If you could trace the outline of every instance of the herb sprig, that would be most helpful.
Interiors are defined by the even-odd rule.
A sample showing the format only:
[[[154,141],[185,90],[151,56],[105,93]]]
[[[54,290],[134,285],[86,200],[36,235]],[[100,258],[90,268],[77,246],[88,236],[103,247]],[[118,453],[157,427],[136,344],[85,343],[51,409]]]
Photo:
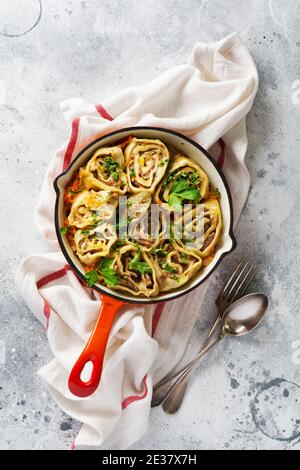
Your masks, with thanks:
[[[85,279],[89,287],[91,287],[99,281],[100,275],[102,275],[105,283],[108,287],[118,285],[119,279],[117,273],[112,267],[114,259],[108,258],[104,258],[96,269],[89,271],[85,273]]]
[[[171,188],[168,200],[168,204],[172,207],[176,209],[180,209],[183,201],[184,200],[192,201],[196,203],[201,199],[201,194],[197,186],[199,183],[199,175],[195,172],[183,172],[176,176],[178,177],[174,180],[174,177],[171,173],[167,178],[167,181],[175,180],[172,185]]]
[[[138,250],[134,257],[130,262],[129,265],[129,269],[131,269],[140,273],[141,274],[148,274],[152,273],[152,268],[144,261],[140,261],[141,254],[141,250],[139,248]]]

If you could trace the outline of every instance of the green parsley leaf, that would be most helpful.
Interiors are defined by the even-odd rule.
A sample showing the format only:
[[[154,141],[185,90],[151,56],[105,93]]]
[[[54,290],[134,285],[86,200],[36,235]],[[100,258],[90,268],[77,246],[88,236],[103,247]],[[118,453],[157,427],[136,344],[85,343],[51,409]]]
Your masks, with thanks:
[[[132,260],[129,264],[129,268],[142,274],[152,273],[152,268],[145,262],[140,260],[141,253],[139,249]]]
[[[100,274],[102,274],[104,281],[107,285],[108,286],[114,286],[118,284],[119,280],[117,273],[111,266],[112,266],[114,259],[109,258],[107,259],[103,259],[100,264],[99,269]]]
[[[129,267],[135,271],[137,271],[141,273],[142,274],[148,274],[152,273],[152,269],[146,262],[138,261],[132,261],[129,266]]]
[[[91,232],[88,230],[81,230],[80,233],[84,235],[87,235]]]
[[[182,173],[176,181],[172,185],[168,201],[168,204],[174,208],[179,209],[183,200],[188,200],[197,202],[201,197],[200,191],[195,187],[191,187],[191,183],[188,178],[189,174],[187,173]]]
[[[60,227],[60,229],[59,229],[61,234],[63,235],[67,233],[68,229],[68,227]]]
[[[178,178],[173,184],[171,189],[171,193],[178,193],[189,188],[189,185],[187,181],[183,178]]]
[[[92,270],[85,273],[85,279],[89,287],[91,287],[96,283],[97,283],[99,279],[99,275],[97,271],[98,270]]]
[[[168,204],[175,209],[181,209],[181,199],[175,194],[170,194],[169,198],[168,199]]]
[[[132,170],[131,168],[130,173],[131,178],[132,176],[136,176],[135,170],[133,168]]]
[[[195,201],[199,200],[200,196],[200,192],[198,189],[194,188],[189,188],[177,193],[176,192],[176,196],[181,199],[185,199],[193,201]]]

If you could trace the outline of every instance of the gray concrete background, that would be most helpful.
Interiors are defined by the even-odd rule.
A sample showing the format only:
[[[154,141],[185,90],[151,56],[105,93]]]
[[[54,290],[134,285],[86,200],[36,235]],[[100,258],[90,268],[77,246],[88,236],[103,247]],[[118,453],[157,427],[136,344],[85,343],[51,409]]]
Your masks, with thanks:
[[[148,433],[133,447],[137,449],[300,449],[300,406],[299,217],[300,44],[300,2],[273,0],[212,0],[158,1],[108,0],[98,1],[0,0],[0,144],[1,281],[0,372],[0,449],[68,449],[80,426],[59,410],[45,391],[35,372],[51,358],[44,331],[15,290],[14,277],[17,266],[26,255],[44,250],[45,246],[34,226],[33,215],[43,177],[53,151],[67,138],[68,132],[58,108],[58,102],[77,95],[96,102],[126,86],[144,83],[175,64],[185,63],[196,40],[217,40],[236,29],[253,55],[260,73],[260,87],[254,106],[248,118],[249,149],[247,159],[252,181],[250,196],[237,229],[238,248],[224,263],[213,285],[192,336],[190,352],[198,345],[212,319],[216,292],[238,260],[246,259],[259,265],[260,271],[252,288],[265,292],[271,298],[267,321],[249,338],[226,340],[205,360],[196,374],[188,397],[178,416],[168,417],[159,409],[153,410]]]

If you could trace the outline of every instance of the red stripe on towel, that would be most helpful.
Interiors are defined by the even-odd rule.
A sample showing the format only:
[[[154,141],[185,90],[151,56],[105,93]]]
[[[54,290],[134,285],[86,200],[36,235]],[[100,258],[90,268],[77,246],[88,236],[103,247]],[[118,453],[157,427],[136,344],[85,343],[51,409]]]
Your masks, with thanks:
[[[217,164],[221,170],[224,164],[226,153],[226,145],[222,138],[220,140],[219,138],[219,143],[221,150],[218,159]]]
[[[142,395],[138,396],[139,395],[134,395],[126,397],[122,402],[122,408],[123,410],[127,408],[131,403],[144,399],[147,395],[148,394],[147,379],[147,375],[146,375],[143,380],[144,388]]]
[[[162,302],[157,304],[153,315],[152,326],[152,336],[154,336],[157,326],[163,310],[165,303],[166,302]]]
[[[49,321],[51,310],[49,305],[45,300],[44,302],[43,313],[46,319],[46,329],[48,329]]]
[[[69,265],[65,265],[63,268],[55,272],[49,274],[45,276],[36,282],[36,285],[38,289],[39,289],[45,286],[49,283],[54,281],[66,275],[67,271],[71,270],[70,266]]]
[[[76,144],[78,136],[80,120],[80,118],[77,118],[72,121],[72,129],[71,134],[67,148],[64,158],[63,165],[63,171],[65,171],[68,167],[71,161],[72,157]]]
[[[101,104],[97,104],[99,105],[95,105],[95,108],[100,115],[102,117],[107,120],[112,121],[113,121],[113,118]]]

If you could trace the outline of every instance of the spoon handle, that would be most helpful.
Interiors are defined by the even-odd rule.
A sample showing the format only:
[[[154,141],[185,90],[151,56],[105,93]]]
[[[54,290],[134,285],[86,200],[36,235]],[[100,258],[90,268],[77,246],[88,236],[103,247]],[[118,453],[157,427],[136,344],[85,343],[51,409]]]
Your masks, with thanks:
[[[167,393],[163,405],[163,409],[166,413],[171,414],[176,413],[179,409],[181,405],[185,395],[188,385],[196,364],[199,359],[203,356],[219,342],[224,336],[219,336],[214,340],[205,348],[200,352],[199,352],[195,358],[190,364],[186,366],[185,370],[181,373],[175,382],[171,387]]]
[[[221,315],[218,315],[215,321],[203,342],[197,354],[192,361],[187,364],[178,371],[173,375],[164,379],[158,383],[159,384],[154,387],[151,406],[153,407],[158,406],[163,402],[167,395],[170,389],[171,385],[173,385],[175,379],[179,377],[182,373],[186,371],[187,369],[194,361],[199,359],[199,354],[205,349],[212,337],[215,332],[221,321]]]

